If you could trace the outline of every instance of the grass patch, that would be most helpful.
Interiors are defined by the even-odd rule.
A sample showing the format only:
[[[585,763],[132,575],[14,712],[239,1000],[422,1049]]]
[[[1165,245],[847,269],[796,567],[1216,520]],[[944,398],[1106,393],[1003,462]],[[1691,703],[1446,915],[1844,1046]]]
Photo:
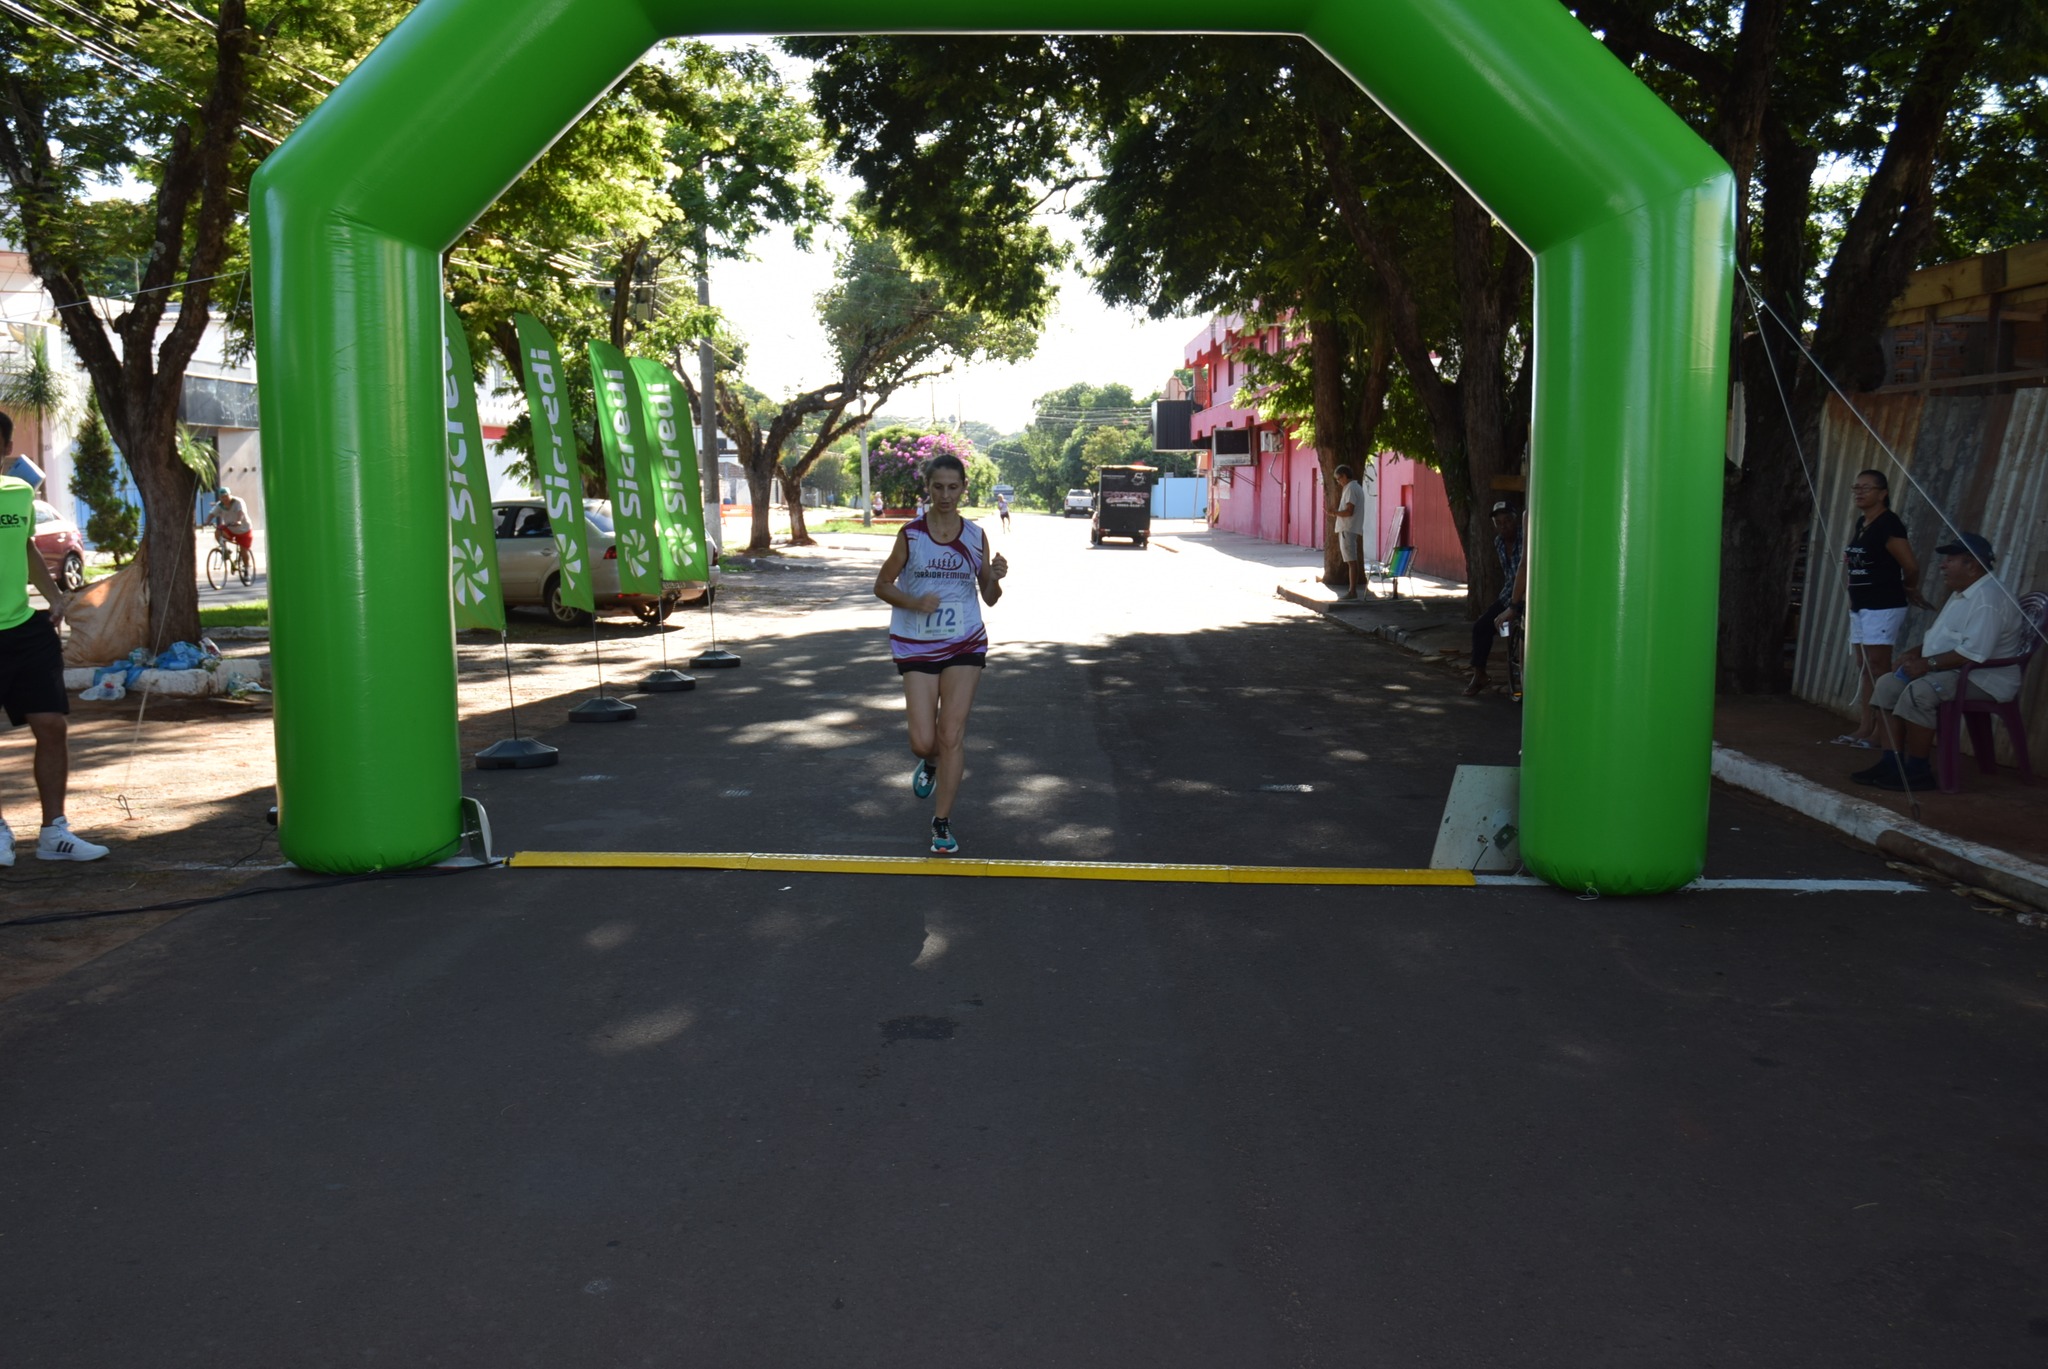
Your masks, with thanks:
[[[269,626],[269,613],[267,600],[256,600],[242,603],[202,605],[199,611],[200,622],[203,629],[238,627]]]

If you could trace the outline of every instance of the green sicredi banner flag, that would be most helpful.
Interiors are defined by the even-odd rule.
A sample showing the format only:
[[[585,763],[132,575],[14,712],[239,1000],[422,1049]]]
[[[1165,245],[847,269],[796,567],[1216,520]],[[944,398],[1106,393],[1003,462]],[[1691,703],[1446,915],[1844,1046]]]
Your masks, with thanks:
[[[598,425],[609,479],[620,592],[659,598],[662,592],[662,568],[657,547],[656,508],[651,444],[648,440],[638,384],[623,352],[607,343],[594,341],[588,344],[597,409]]]
[[[461,321],[453,306],[444,306],[444,396],[451,540],[451,579],[457,629],[505,630],[505,614],[495,543],[495,522],[476,400],[472,357]]]
[[[683,386],[666,366],[646,358],[633,358],[629,364],[637,380],[645,410],[644,424],[653,444],[657,517],[664,578],[671,580],[709,580],[708,542],[705,534],[700,475]]]
[[[561,603],[593,614],[596,608],[587,545],[587,527],[582,507],[580,466],[568,407],[568,390],[556,345],[549,331],[531,316],[520,312],[514,316],[525,376],[524,388],[531,422],[534,457],[557,548]]]

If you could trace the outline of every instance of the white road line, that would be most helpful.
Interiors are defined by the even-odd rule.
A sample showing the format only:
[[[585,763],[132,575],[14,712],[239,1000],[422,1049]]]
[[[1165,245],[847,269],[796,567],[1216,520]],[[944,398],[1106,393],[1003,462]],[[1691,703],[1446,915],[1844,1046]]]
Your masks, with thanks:
[[[1925,887],[1910,881],[1882,879],[1715,879],[1701,878],[1683,887],[1679,892],[1766,891],[1802,894],[1844,892],[1875,893],[1908,893],[1925,891]],[[1548,882],[1534,876],[1477,874],[1474,881],[1478,887],[1529,888],[1551,887]]]

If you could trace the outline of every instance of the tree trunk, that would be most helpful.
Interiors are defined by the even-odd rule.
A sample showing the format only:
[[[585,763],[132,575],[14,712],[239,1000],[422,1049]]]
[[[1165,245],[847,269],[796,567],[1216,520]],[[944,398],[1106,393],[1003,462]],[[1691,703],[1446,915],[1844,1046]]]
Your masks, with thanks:
[[[751,535],[746,551],[750,554],[766,554],[772,551],[770,520],[774,487],[771,474],[750,463],[746,467],[751,503]]]
[[[778,482],[789,511],[791,530],[788,546],[808,546],[816,544],[807,531],[802,500],[801,473],[782,467],[777,473]]]
[[[199,486],[198,477],[172,453],[129,464],[146,512],[141,541],[147,553],[146,572],[149,599],[150,649],[154,654],[177,641],[195,642],[201,636],[198,609],[196,549],[192,513]],[[166,446],[175,446],[175,432],[166,432],[156,439]]]
[[[1344,329],[1335,320],[1313,319],[1309,324],[1311,359],[1311,387],[1317,451],[1325,489],[1335,489],[1335,467],[1339,464],[1351,465],[1362,480],[1363,469],[1346,458],[1347,416],[1343,393]],[[1325,531],[1322,579],[1331,586],[1349,584],[1334,530],[1334,516],[1324,508],[1317,509]]]
[[[1746,457],[1741,471],[1730,470],[1724,497],[1719,633],[1720,691],[1726,693],[1780,693],[1788,687],[1786,644],[1793,628],[1788,602],[1799,545],[1810,523],[1813,503],[1776,388],[1765,378],[1748,385]],[[1798,419],[1798,440],[1810,453],[1818,430],[1817,405],[1813,419]],[[1830,554],[1831,549],[1814,547],[1809,556]],[[1752,358],[1758,349],[1752,343],[1743,352]],[[1760,361],[1754,373],[1765,371]]]
[[[1464,445],[1464,480],[1455,479],[1448,459],[1444,465],[1448,501],[1465,550],[1468,575],[1468,608],[1475,614],[1501,594],[1503,569],[1493,549],[1491,508],[1495,500],[1495,479],[1510,473],[1519,453],[1518,433],[1526,433],[1528,418],[1511,397],[1507,367],[1507,342],[1532,265],[1524,250],[1494,227],[1490,213],[1461,190],[1453,194],[1452,225],[1460,308],[1461,360],[1457,392]]]

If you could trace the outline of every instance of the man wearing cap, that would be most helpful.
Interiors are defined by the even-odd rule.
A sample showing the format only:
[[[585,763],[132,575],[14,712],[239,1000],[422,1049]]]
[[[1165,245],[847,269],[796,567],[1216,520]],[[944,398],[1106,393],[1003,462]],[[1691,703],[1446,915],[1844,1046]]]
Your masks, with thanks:
[[[1491,650],[1502,626],[1521,615],[1525,606],[1517,599],[1519,573],[1524,551],[1519,515],[1513,504],[1504,499],[1493,503],[1491,514],[1495,534],[1494,545],[1503,573],[1500,595],[1472,623],[1471,678],[1463,693],[1475,697],[1489,687],[1487,668]]]
[[[1939,704],[1954,699],[1962,665],[2023,655],[2029,628],[2012,596],[1992,574],[1996,553],[1988,540],[1977,533],[1961,533],[1954,541],[1937,547],[1944,584],[1952,592],[1919,646],[1903,654],[1896,671],[1877,682],[1870,702],[1879,713],[1889,712],[1904,725],[1902,740],[1887,720],[1884,736],[1891,744],[1877,764],[1852,776],[1857,782],[1894,790],[1933,788],[1935,778],[1929,760]],[[2021,676],[2017,665],[1971,672],[1966,696],[2007,702],[2017,694]]]

